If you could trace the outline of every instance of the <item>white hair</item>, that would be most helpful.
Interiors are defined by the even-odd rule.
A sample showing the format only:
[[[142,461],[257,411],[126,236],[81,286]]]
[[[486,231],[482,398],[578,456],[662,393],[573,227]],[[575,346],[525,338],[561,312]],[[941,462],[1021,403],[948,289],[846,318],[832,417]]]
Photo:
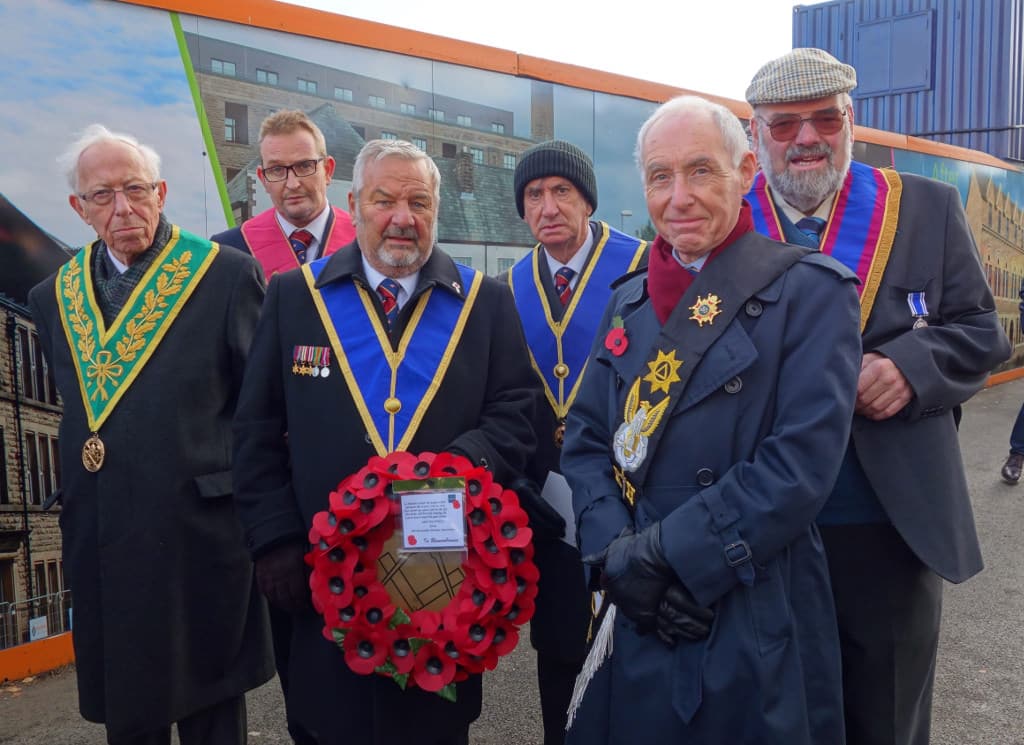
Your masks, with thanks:
[[[641,127],[638,133],[634,154],[634,159],[644,179],[643,150],[648,132],[656,124],[667,117],[675,114],[690,113],[702,113],[710,116],[721,132],[726,150],[732,158],[734,167],[738,167],[743,157],[750,149],[747,135],[739,119],[726,107],[698,96],[682,95],[665,102],[654,111]]]
[[[425,152],[411,143],[403,140],[393,140],[375,139],[366,142],[356,157],[353,169],[352,193],[357,199],[363,186],[365,177],[365,170],[369,163],[379,161],[389,157],[397,157],[412,161],[422,161],[426,163],[433,189],[433,196],[436,204],[440,204],[440,183],[441,179],[439,169],[431,157]]]
[[[112,132],[102,124],[95,123],[88,126],[82,133],[58,158],[58,164],[65,173],[69,186],[73,192],[77,192],[79,179],[78,169],[80,157],[87,148],[100,143],[119,143],[129,145],[138,151],[149,174],[152,181],[159,181],[161,158],[154,149],[141,143],[134,137],[128,134]]]

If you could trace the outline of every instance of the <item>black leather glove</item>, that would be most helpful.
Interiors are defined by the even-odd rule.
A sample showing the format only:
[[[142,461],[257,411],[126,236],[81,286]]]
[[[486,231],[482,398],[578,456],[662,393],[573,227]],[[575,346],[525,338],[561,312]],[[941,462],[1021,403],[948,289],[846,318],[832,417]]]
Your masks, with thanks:
[[[659,639],[672,648],[679,641],[695,641],[703,639],[709,635],[714,614],[710,609],[700,606],[686,587],[678,581],[669,585],[664,594],[658,607],[656,623],[656,632]]]
[[[566,523],[563,517],[543,498],[537,485],[530,479],[518,478],[509,488],[516,493],[519,499],[520,505],[527,514],[530,527],[537,538],[559,539],[565,536]]]
[[[303,544],[291,541],[271,549],[266,553],[255,559],[254,566],[258,588],[273,606],[289,613],[296,613],[311,607],[311,593],[308,583],[308,570],[303,558],[307,548]]]
[[[640,633],[656,631],[659,606],[668,585],[679,582],[673,570],[664,558],[660,540],[660,523],[655,523],[639,533],[633,533],[629,527],[601,553],[582,558],[585,564],[602,567],[601,583],[606,592],[607,598],[635,623]]]

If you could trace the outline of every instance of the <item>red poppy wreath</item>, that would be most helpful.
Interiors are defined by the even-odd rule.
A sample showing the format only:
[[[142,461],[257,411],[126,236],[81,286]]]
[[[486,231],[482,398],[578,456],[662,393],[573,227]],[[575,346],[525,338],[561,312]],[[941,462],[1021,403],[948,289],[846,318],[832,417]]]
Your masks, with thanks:
[[[329,496],[329,510],[315,514],[308,537],[312,547],[305,560],[312,568],[310,583],[313,605],[325,620],[324,636],[340,645],[348,668],[359,674],[391,677],[400,687],[415,686],[455,701],[455,683],[496,667],[498,658],[512,651],[518,642],[518,628],[533,616],[539,573],[533,561],[532,531],[516,494],[494,482],[489,472],[461,456],[449,454],[394,452],[385,457],[372,456],[365,467],[343,480]],[[383,547],[395,531],[402,506],[392,486],[398,480],[463,479],[467,551],[460,567],[461,583],[442,610],[409,610],[395,605],[381,578]]]

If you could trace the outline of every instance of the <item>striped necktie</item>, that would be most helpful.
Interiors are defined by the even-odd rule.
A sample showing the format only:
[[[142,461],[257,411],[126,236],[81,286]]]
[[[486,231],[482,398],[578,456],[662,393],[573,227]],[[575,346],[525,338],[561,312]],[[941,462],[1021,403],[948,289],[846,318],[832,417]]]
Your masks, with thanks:
[[[313,234],[307,230],[303,229],[297,229],[290,234],[289,241],[299,263],[304,265],[306,262],[307,252],[314,238]]]
[[[572,294],[571,282],[576,273],[573,269],[564,266],[557,270],[554,279],[555,290],[562,305],[566,306],[570,301]]]
[[[400,285],[394,279],[386,278],[377,286],[377,292],[380,297],[389,328],[393,328],[397,320],[399,311],[397,300],[400,289]]]
[[[796,222],[796,227],[813,241],[816,247],[820,242],[820,238],[826,224],[824,219],[817,217],[805,217]]]

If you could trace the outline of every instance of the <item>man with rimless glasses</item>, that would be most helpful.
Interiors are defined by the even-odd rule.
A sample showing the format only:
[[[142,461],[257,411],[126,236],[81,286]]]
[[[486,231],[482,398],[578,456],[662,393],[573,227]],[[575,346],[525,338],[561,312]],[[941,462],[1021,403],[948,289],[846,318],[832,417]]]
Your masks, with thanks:
[[[261,163],[256,173],[275,206],[246,221],[241,226],[212,236],[211,240],[249,252],[259,261],[268,280],[273,274],[295,268],[332,253],[353,241],[355,231],[348,213],[329,205],[327,193],[335,168],[335,160],[327,152],[324,135],[302,110],[282,110],[270,115],[261,123],[259,144]]]
[[[982,562],[957,437],[959,406],[981,388],[990,370],[1009,356],[1009,344],[1001,328],[957,190],[948,184],[852,162],[854,112],[850,92],[856,85],[856,71],[820,49],[801,48],[763,65],[745,93],[754,111],[750,129],[761,169],[749,194],[756,229],[776,239],[815,248],[839,260],[859,276],[863,357],[851,434],[839,476],[817,520],[828,558],[841,642],[847,742],[851,745],[925,745],[929,740],[931,702],[941,615],[942,579],[961,583],[981,570]]]

